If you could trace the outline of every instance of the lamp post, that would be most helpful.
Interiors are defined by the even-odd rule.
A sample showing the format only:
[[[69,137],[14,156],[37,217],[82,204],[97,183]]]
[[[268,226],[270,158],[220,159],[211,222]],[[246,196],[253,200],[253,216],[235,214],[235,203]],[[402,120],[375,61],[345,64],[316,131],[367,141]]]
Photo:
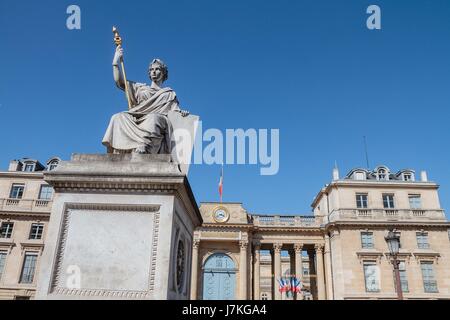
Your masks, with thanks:
[[[400,262],[397,258],[398,252],[399,254],[400,241],[400,237],[397,235],[391,230],[385,238],[386,241],[392,258],[392,262],[394,269],[395,278],[398,300],[403,300],[403,296],[401,284],[399,266]]]

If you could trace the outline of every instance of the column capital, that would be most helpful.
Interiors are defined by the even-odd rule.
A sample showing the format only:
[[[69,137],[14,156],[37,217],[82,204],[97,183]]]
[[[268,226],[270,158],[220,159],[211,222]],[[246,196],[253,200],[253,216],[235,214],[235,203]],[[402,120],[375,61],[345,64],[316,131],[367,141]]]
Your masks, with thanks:
[[[273,246],[274,252],[279,253],[280,253],[283,245],[282,243],[273,243]]]
[[[194,249],[198,249],[200,244],[200,240],[196,239],[193,240],[193,244],[192,244]]]
[[[302,249],[303,251],[303,245],[304,247],[303,243],[295,243],[294,246],[295,253],[301,253]]]
[[[247,249],[248,245],[248,241],[246,240],[241,240],[240,242],[239,240],[239,245],[242,251],[242,249]]]
[[[324,244],[315,244],[314,249],[315,247],[316,252],[323,253],[324,251]]]

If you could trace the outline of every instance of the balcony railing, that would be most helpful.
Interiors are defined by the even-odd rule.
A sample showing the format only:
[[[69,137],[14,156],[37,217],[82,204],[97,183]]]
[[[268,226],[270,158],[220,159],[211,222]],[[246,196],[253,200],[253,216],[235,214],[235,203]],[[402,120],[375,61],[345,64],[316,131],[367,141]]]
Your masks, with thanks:
[[[24,199],[11,199],[0,199],[0,210],[3,211],[17,212],[20,211],[43,212],[51,212],[52,202],[51,200],[34,199],[36,200]]]
[[[344,209],[335,210],[330,214],[329,219],[330,222],[340,220],[349,220],[353,219],[366,220],[442,220],[446,221],[444,210],[437,210],[433,209],[429,210],[425,209],[371,209],[365,208],[361,209],[357,208],[348,208]]]
[[[262,227],[266,226],[271,227],[277,226],[275,227],[319,227],[320,223],[318,219],[314,216],[292,216],[270,215],[252,215],[253,219],[253,225]]]

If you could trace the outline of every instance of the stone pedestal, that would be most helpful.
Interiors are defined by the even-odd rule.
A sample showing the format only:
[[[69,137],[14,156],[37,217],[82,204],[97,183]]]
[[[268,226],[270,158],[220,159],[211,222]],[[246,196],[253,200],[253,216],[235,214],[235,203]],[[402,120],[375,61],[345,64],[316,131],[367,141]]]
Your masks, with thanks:
[[[36,299],[189,299],[191,276],[193,230],[203,222],[188,181],[178,165],[170,161],[170,156],[160,155],[118,154],[96,155],[75,154],[70,161],[60,163],[57,169],[45,174],[45,180],[55,188],[55,195],[44,252],[41,262],[36,295]]]

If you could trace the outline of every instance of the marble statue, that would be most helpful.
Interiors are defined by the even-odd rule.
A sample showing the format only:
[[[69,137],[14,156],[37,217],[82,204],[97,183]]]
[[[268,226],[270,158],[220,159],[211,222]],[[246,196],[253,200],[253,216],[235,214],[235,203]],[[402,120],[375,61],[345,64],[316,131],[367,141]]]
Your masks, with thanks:
[[[180,109],[176,94],[171,88],[162,86],[164,82],[168,79],[168,69],[164,62],[159,59],[154,59],[150,64],[148,71],[149,76],[151,80],[151,85],[125,80],[122,76],[119,67],[119,63],[123,57],[123,48],[118,44],[113,61],[113,74],[116,85],[122,90],[127,91],[129,102],[129,110],[118,113],[112,116],[102,142],[107,148],[108,153],[128,153],[132,152],[146,154],[170,154],[175,145],[172,136],[173,128],[167,116],[170,111],[179,111],[184,118],[190,113]]]

